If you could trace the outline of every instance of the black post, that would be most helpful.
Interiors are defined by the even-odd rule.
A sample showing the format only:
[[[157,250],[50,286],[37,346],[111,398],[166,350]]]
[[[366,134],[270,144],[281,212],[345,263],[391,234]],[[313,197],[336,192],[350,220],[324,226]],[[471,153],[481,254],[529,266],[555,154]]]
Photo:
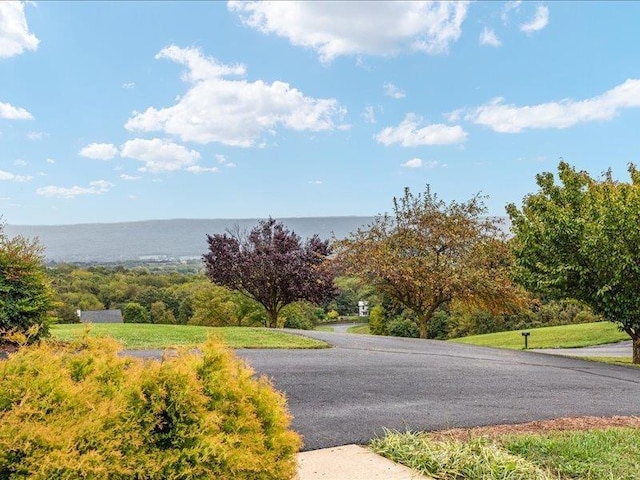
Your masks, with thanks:
[[[527,331],[523,331],[522,334],[522,335],[524,338],[524,349],[527,349],[528,347],[528,337],[530,334],[531,333]]]

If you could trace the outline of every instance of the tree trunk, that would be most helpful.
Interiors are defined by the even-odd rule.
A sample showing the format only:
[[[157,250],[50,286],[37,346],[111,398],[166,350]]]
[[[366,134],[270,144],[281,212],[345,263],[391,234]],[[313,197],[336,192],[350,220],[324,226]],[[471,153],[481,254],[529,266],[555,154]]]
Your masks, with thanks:
[[[270,328],[277,328],[278,312],[276,309],[271,310],[270,308],[268,311],[267,309],[268,321],[269,325],[267,326]]]
[[[640,334],[635,333],[637,334],[632,335],[633,345],[632,343],[633,355],[633,364],[640,365]]]

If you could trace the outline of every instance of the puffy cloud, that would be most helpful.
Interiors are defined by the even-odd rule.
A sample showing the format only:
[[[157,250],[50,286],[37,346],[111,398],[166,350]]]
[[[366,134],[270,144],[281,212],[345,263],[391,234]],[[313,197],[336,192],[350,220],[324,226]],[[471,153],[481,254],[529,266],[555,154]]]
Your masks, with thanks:
[[[87,145],[80,150],[79,155],[87,158],[103,160],[110,160],[118,155],[118,149],[115,145],[107,143],[92,143]]]
[[[56,163],[55,159],[49,158],[47,158],[46,161],[46,163],[50,164],[54,164]]]
[[[34,118],[31,113],[24,109],[25,108],[16,107],[8,103],[0,102],[0,118],[11,120],[33,120]],[[0,2],[0,9],[2,4],[4,2]],[[0,19],[1,17],[1,9],[0,11]]]
[[[340,56],[349,55],[394,55],[404,52],[420,51],[429,54],[438,54],[447,52],[450,44],[458,40],[468,7],[468,2],[398,1],[286,2],[230,1],[228,5],[229,10],[237,12],[246,25],[266,34],[274,34],[288,39],[293,45],[311,48],[317,52],[322,62],[327,63]]]
[[[203,55],[198,49],[192,48],[183,49],[176,46],[171,46],[162,50],[156,57],[169,59],[187,66],[188,71],[181,77],[191,84],[190,89],[173,106],[159,109],[152,107],[141,113],[135,112],[124,127],[131,131],[159,131],[178,136],[184,141],[192,141],[205,144],[215,142],[233,146],[252,147],[264,133],[275,134],[277,127],[300,131],[316,131],[331,130],[338,127],[335,122],[343,117],[346,112],[335,99],[317,99],[305,96],[300,91],[281,81],[268,84],[262,81],[249,82],[243,79],[230,80],[224,77],[244,75],[245,69],[242,65],[227,66]]]
[[[401,166],[409,168],[419,168],[423,166],[423,161],[419,158],[413,158],[402,164],[401,165]]]
[[[395,127],[387,127],[381,131],[374,137],[378,142],[388,146],[397,143],[405,147],[409,147],[423,145],[439,145],[463,143],[466,139],[467,133],[459,126],[450,126],[442,124],[432,124],[421,127],[423,119],[410,112],[401,123]]]
[[[85,187],[75,186],[67,188],[66,187],[50,186],[42,187],[37,189],[36,193],[41,196],[50,197],[73,198],[82,195],[100,195],[109,191],[113,184],[104,180],[89,182],[89,187]]]
[[[315,180],[311,181],[308,181],[309,184],[316,185],[318,186],[323,184],[324,183],[320,180]]]
[[[385,95],[395,99],[400,99],[406,97],[406,96],[405,92],[400,89],[395,85],[391,83],[385,83],[384,86]]]
[[[504,104],[504,98],[496,98],[488,103],[468,112],[465,119],[481,125],[487,126],[497,132],[506,133],[516,133],[526,129],[559,128],[567,128],[579,123],[610,120],[616,116],[621,109],[627,108],[640,107],[640,79],[628,79],[622,84],[617,86],[601,95],[579,101],[569,99],[530,106],[518,106]]]
[[[132,89],[135,87],[135,83],[133,82],[126,82],[121,85],[122,90],[123,89]]]
[[[419,158],[413,158],[400,165],[403,167],[410,168],[421,168],[423,167],[432,169],[438,166],[440,162],[433,160],[426,161],[426,162]]]
[[[135,139],[127,141],[121,148],[121,156],[134,159],[143,162],[144,166],[139,169],[141,171],[158,172],[162,172],[182,170],[194,166],[200,158],[200,153],[194,150],[190,150],[183,146],[166,139],[155,138],[150,140],[142,139]]]
[[[0,58],[6,58],[18,55],[22,53],[26,50],[36,50],[38,46],[39,41],[35,35],[29,32],[24,10],[25,3],[14,1],[0,1]]]
[[[536,12],[533,18],[528,22],[524,23],[520,25],[520,30],[525,33],[530,34],[534,32],[539,31],[543,29],[548,25],[549,19],[549,8],[543,5],[537,6]]]
[[[20,183],[24,183],[29,181],[34,177],[30,176],[26,176],[16,175],[10,172],[0,170],[0,181],[12,181]]]
[[[22,159],[17,159],[14,161],[14,165],[19,166],[24,166],[28,165],[28,162]]]
[[[502,43],[496,34],[494,30],[487,27],[486,26],[480,36],[480,45],[484,45],[496,47],[501,47]]]
[[[504,24],[508,24],[510,12],[514,10],[518,10],[521,4],[522,4],[522,0],[510,0],[512,1],[507,1],[504,5],[501,17]]]

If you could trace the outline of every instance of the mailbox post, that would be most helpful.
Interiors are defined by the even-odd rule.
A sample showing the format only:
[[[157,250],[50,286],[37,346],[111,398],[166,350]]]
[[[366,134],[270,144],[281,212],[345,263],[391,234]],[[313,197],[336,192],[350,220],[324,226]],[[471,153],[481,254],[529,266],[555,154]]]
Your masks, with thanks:
[[[522,335],[524,338],[524,349],[527,349],[528,347],[528,337],[530,334],[531,333],[527,331],[523,331],[522,334]]]

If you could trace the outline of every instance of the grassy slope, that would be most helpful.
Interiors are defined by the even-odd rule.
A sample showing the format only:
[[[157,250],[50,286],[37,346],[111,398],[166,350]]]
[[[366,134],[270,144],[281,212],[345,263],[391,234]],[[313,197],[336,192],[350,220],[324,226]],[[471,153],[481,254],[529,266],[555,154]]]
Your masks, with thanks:
[[[629,339],[628,335],[620,330],[611,322],[592,323],[532,329],[528,330],[530,334],[528,341],[528,348],[572,348],[612,343]],[[523,349],[525,343],[520,330],[472,336],[455,339],[449,341],[485,346],[515,349]]]
[[[349,327],[347,330],[348,333],[361,334],[370,334],[369,329],[369,325],[367,324],[368,325],[364,325]]]
[[[577,431],[505,436],[493,442],[482,438],[470,438],[463,442],[458,440],[432,440],[427,435],[412,433],[391,433],[372,442],[373,450],[393,460],[411,467],[436,478],[464,478],[472,480],[513,479],[529,480],[574,479],[605,480],[614,479],[640,479],[640,473],[637,467],[640,448],[640,428],[611,428],[603,430]]]
[[[209,327],[178,325],[122,324],[96,324],[90,326],[90,334],[97,336],[111,336],[128,348],[163,348],[171,346],[194,345],[204,342],[210,335],[214,335],[222,339],[231,348],[323,348],[329,347],[326,343],[305,337],[289,334],[284,332],[260,328],[238,327]],[[84,334],[88,326],[81,324],[55,325],[51,327],[52,336],[58,340],[67,341]]]

